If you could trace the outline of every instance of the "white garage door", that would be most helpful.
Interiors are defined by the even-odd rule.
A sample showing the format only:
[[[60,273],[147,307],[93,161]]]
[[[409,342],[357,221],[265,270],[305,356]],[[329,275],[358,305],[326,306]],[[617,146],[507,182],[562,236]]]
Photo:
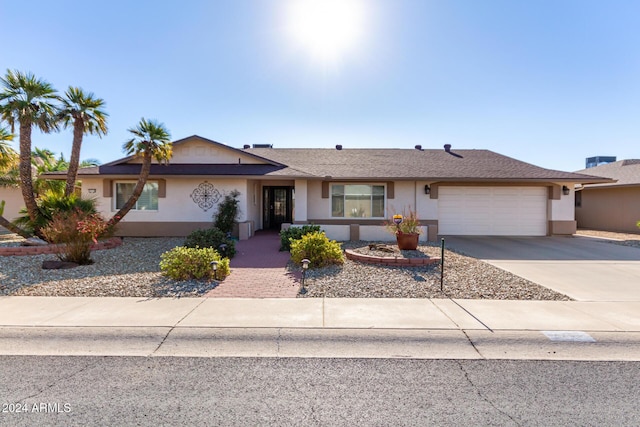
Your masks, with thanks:
[[[525,236],[542,236],[547,234],[547,205],[548,191],[546,187],[447,187],[441,186],[438,190],[439,234],[446,235],[478,235],[497,236],[502,235]]]

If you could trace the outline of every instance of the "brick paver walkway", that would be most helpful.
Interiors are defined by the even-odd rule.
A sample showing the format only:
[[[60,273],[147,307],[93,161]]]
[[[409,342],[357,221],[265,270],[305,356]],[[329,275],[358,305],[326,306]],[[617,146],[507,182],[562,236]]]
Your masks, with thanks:
[[[290,257],[289,252],[279,252],[280,241],[278,233],[264,231],[256,233],[251,239],[237,242],[236,247],[237,253],[231,261],[231,274],[215,288],[208,292],[205,296],[210,297],[270,298],[279,298],[296,297],[299,289],[300,274],[289,273],[285,268]]]

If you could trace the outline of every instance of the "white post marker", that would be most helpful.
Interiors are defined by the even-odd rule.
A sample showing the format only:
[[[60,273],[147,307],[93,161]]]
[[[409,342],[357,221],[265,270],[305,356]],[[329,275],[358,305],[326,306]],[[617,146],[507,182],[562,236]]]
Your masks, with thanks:
[[[580,331],[541,331],[549,340],[557,342],[596,342],[596,340],[588,334],[584,332]]]

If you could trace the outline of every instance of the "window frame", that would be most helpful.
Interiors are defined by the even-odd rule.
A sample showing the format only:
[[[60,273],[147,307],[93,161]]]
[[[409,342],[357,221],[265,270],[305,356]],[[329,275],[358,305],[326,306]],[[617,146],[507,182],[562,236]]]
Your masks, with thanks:
[[[131,209],[131,211],[142,212],[158,212],[160,203],[159,201],[160,197],[160,182],[157,180],[147,180],[145,183],[145,187],[150,184],[156,183],[156,197],[158,200],[157,205],[157,209],[139,209],[137,204],[141,201],[139,197],[136,203]],[[113,204],[112,202],[113,211],[117,211],[121,209],[117,206],[118,200],[118,184],[134,184],[134,189],[137,182],[137,180],[114,180],[113,183]],[[144,188],[143,191],[144,194]]]
[[[351,218],[362,220],[383,220],[386,218],[385,214],[387,207],[387,184],[382,182],[334,182],[330,184],[329,193],[329,218],[334,219],[343,219],[347,220]],[[382,216],[356,217],[348,216],[345,206],[346,206],[346,196],[347,194],[346,187],[351,185],[352,186],[368,186],[371,188],[370,209],[373,214],[373,201],[374,194],[373,187],[382,187],[383,191],[383,201]],[[333,213],[334,186],[341,186],[345,187],[343,193],[343,216],[334,216]]]

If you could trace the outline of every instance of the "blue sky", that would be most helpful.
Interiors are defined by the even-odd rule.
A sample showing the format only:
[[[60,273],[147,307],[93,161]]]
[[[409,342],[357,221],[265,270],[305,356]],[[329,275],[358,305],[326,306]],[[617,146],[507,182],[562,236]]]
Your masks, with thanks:
[[[434,149],[450,143],[455,148],[488,149],[544,167],[571,171],[583,168],[585,157],[600,155],[639,159],[640,119],[640,1],[543,0],[360,0],[359,37],[351,49],[330,60],[319,58],[289,31],[288,11],[293,0],[73,1],[68,0],[19,2],[0,0],[3,41],[0,56],[0,69],[29,71],[53,84],[61,92],[73,84],[106,100],[110,131],[106,138],[86,137],[81,156],[107,162],[124,156],[120,147],[142,116],[164,122],[175,140],[195,134],[237,147],[257,143],[270,143],[277,147],[332,147],[338,143],[348,148],[411,148],[417,144]],[[51,135],[34,134],[34,145],[70,155],[71,130]]]

